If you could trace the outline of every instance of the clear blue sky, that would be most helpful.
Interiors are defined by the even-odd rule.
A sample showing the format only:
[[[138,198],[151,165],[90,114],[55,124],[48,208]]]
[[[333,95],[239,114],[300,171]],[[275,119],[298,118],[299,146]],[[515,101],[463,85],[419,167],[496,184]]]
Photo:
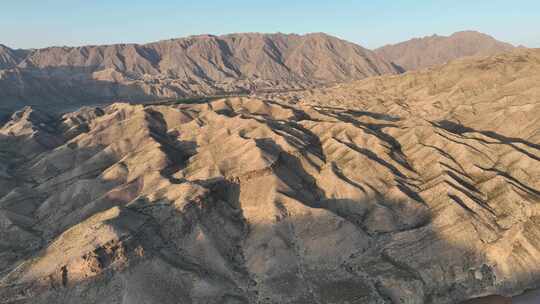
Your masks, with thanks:
[[[210,1],[132,0],[4,0],[0,12],[0,43],[16,48],[36,48],[54,45],[75,45],[132,42],[140,43],[204,33],[219,34],[235,32],[279,32],[290,33],[325,32],[360,44],[366,47],[371,48],[408,39],[412,37],[430,35],[434,33],[446,35],[459,30],[472,29],[484,32],[504,41],[534,47],[540,47],[540,0],[416,0],[327,0],[276,0],[272,1],[244,0]]]

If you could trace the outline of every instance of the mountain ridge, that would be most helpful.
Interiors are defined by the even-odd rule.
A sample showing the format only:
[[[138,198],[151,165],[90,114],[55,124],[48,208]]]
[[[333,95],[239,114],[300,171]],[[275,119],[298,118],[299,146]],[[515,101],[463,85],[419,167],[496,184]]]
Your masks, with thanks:
[[[476,31],[468,30],[456,32],[448,36],[434,35],[416,38],[394,44],[389,44],[373,50],[378,54],[384,58],[397,64],[407,70],[414,70],[433,66],[443,64],[449,61],[463,57],[479,55],[494,55],[498,53],[509,51],[517,47],[508,43],[499,41],[489,35]]]
[[[540,49],[526,49],[482,58],[466,58],[429,69],[370,78],[329,87],[254,97],[230,97],[190,103],[172,101],[149,105],[116,103],[102,107],[87,107],[55,116],[29,107],[14,113],[0,128],[0,303],[195,303],[217,304],[278,303],[376,303],[452,304],[487,295],[512,296],[537,286],[540,273],[540,89]]]
[[[221,35],[203,34],[139,44],[134,43],[80,46],[76,47],[58,46],[37,49],[23,50],[0,46],[0,119],[25,105],[57,111],[63,111],[85,105],[102,104],[117,101],[145,102],[163,99],[175,99],[198,96],[246,93],[257,91],[286,91],[324,86],[387,74],[398,74],[410,69],[418,68],[418,64],[406,65],[407,52],[398,50],[398,56],[387,50],[393,45],[372,51],[343,39],[319,32],[306,34],[260,33],[236,33]],[[459,46],[454,46],[454,50],[450,57],[437,54],[438,50],[426,50],[436,55],[426,55],[411,48],[423,60],[428,58],[428,66],[436,65],[464,55]],[[490,36],[472,31],[454,33],[451,37],[468,36],[480,36],[499,46]],[[431,39],[446,41],[450,38],[436,35],[412,40],[418,42]],[[409,41],[397,45],[408,45]]]
[[[71,105],[105,102],[124,99],[141,101],[164,98],[177,98],[198,95],[211,95],[224,92],[247,92],[257,89],[282,90],[304,88],[391,73],[398,73],[394,66],[371,51],[350,42],[321,33],[303,35],[251,33],[250,34],[202,35],[143,44],[117,44],[98,46],[64,47],[52,47],[26,51],[24,58],[15,57],[15,51],[8,49],[4,50],[6,68],[0,71],[0,99],[5,107],[16,108],[29,103],[37,105],[45,103],[60,107],[66,102]]]

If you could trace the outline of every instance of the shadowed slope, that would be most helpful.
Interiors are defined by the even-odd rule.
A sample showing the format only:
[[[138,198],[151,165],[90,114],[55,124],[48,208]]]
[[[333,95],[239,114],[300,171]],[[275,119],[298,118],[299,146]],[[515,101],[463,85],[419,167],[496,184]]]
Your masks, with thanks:
[[[205,35],[161,41],[142,45],[131,44],[73,47],[52,47],[23,52],[1,47],[0,52],[0,111],[4,108],[13,110],[26,105],[43,106],[51,104],[59,106],[85,105],[123,100],[140,102],[150,100],[246,92],[257,90],[291,90],[397,72],[392,65],[371,51],[349,42],[320,33],[304,35],[268,34],[249,33],[219,36]]]
[[[534,51],[474,61],[460,61],[436,71],[372,79],[328,89],[277,96],[271,100],[252,98],[225,98],[204,103],[148,105],[114,104],[104,108],[85,108],[56,119],[27,108],[15,115],[0,131],[0,178],[0,270],[0,303],[176,303],[180,301],[188,303],[454,303],[473,298],[497,294],[510,296],[539,285],[540,195],[539,107],[534,81],[539,62]],[[498,70],[490,83],[469,84],[470,79],[481,79],[485,70]],[[471,78],[454,76],[468,69]],[[519,93],[510,89],[519,86]]]

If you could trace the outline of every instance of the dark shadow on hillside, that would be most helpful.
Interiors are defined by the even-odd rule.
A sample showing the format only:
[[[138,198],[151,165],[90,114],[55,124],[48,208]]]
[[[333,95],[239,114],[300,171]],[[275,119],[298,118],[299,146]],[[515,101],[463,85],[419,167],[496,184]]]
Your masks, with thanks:
[[[0,109],[0,128],[7,122],[8,122],[12,113],[12,111],[8,110],[10,109],[6,110]]]
[[[159,83],[155,80],[145,81],[140,75],[118,72],[121,76],[111,76],[111,80],[98,80],[94,79],[93,73],[104,71],[98,66],[55,66],[57,67],[33,68],[35,67],[20,68],[3,76],[0,82],[0,99],[2,103],[0,107],[0,123],[5,115],[26,106],[31,106],[35,108],[50,112],[62,113],[74,111],[83,106],[97,106],[106,105],[116,102],[125,102],[139,104],[157,104],[162,105],[206,103],[216,99],[234,96],[248,96],[252,93],[266,93],[296,91],[284,85],[282,89],[274,89],[270,84],[253,91],[250,84],[239,83],[230,87],[221,87],[219,83],[205,75],[201,75],[201,81],[174,79],[172,84]],[[126,83],[121,83],[113,77],[122,77]],[[150,58],[156,54],[147,54]],[[147,88],[143,90],[142,85]]]
[[[302,203],[311,208],[320,208],[325,209],[345,219],[354,224],[369,234],[376,234],[377,232],[371,231],[365,227],[363,223],[369,215],[369,211],[364,213],[358,213],[351,208],[359,203],[351,199],[338,199],[327,197],[325,191],[318,186],[316,180],[305,170],[297,157],[281,149],[280,146],[270,139],[259,139],[255,141],[259,147],[269,153],[277,153],[279,156],[272,168],[273,173],[293,191],[281,193]],[[421,217],[416,221],[410,223],[405,219],[399,219],[398,211],[395,213],[396,219],[397,230],[403,230],[410,229],[411,226],[420,227],[428,224],[429,220],[429,216]],[[418,193],[414,191],[405,184],[398,181],[398,187],[415,202],[419,204],[418,208],[421,209],[425,208],[425,203]],[[399,203],[390,201],[376,190],[377,196],[373,198],[375,204],[383,206],[391,210],[393,205],[397,206]],[[366,189],[362,186],[346,177],[341,173],[335,174],[345,182],[366,193]],[[334,163],[332,163],[335,173],[337,170]]]
[[[519,152],[526,155],[531,158],[535,159],[536,161],[540,161],[540,156],[526,150],[516,145],[517,144],[522,144],[537,151],[534,152],[540,153],[540,144],[530,142],[521,138],[509,137],[503,135],[493,131],[485,130],[478,130],[447,120],[443,120],[436,122],[430,122],[433,126],[444,130],[467,139],[473,139],[485,144],[498,144],[507,145]],[[494,140],[495,141],[490,141],[474,136],[474,132],[480,134]]]
[[[406,72],[407,70],[401,66],[393,62],[390,62],[390,63],[399,74],[402,74]]]
[[[384,114],[365,111],[345,110],[340,108],[326,107],[321,107],[317,109],[320,113],[334,118],[343,122],[349,123],[361,129],[367,133],[373,135],[386,144],[389,151],[389,156],[395,161],[410,171],[416,172],[414,168],[408,163],[402,151],[401,143],[383,130],[386,128],[399,128],[399,125],[393,123],[402,120],[398,117]],[[361,120],[362,117],[372,118],[371,119],[387,121],[389,123],[367,122]]]
[[[435,127],[441,129],[454,135],[462,139],[475,140],[485,145],[504,145],[509,146],[518,152],[537,161],[540,161],[540,156],[536,154],[540,153],[540,144],[533,143],[520,138],[508,137],[497,133],[493,131],[476,130],[454,122],[446,120],[438,122],[430,122]],[[504,177],[510,184],[531,196],[540,197],[540,191],[518,180],[506,172],[494,167],[490,168],[474,165],[478,168],[489,172],[493,172],[500,176]],[[454,179],[458,181],[467,188],[472,191],[478,193],[478,190],[468,183],[451,172],[447,171]],[[451,138],[440,133],[438,134],[449,140],[465,145],[477,152],[484,154],[476,148],[464,142]],[[494,140],[495,141],[489,141],[474,135],[476,134],[480,134]],[[521,147],[517,146],[517,144],[521,144],[533,150],[534,152],[528,151]]]
[[[179,141],[177,138],[177,134],[168,134],[169,127],[166,121],[161,113],[150,108],[146,108],[145,112],[147,115],[147,120],[149,125],[150,135],[154,140],[160,144],[160,148],[166,155],[169,160],[169,163],[167,167],[161,170],[161,174],[173,183],[180,183],[181,181],[173,177],[173,174],[186,167],[188,159],[195,154],[197,146],[195,142]]]
[[[172,180],[176,184],[194,184],[208,191],[185,202],[172,202],[165,199],[150,200],[139,196],[139,181],[134,181],[132,196],[114,195],[106,198],[81,220],[113,207],[121,208],[119,217],[103,222],[122,236],[119,246],[110,248],[101,244],[87,256],[97,258],[95,277],[79,279],[73,277],[77,272],[63,264],[54,275],[45,279],[47,294],[37,285],[0,286],[0,299],[18,299],[20,303],[31,303],[40,300],[51,303],[67,297],[75,302],[83,302],[88,294],[105,297],[106,286],[117,286],[120,277],[124,288],[137,271],[146,270],[144,284],[137,285],[140,295],[152,297],[147,303],[164,303],[157,295],[173,294],[175,301],[190,302],[193,289],[178,278],[186,278],[191,282],[203,282],[215,291],[214,295],[197,299],[206,303],[267,303],[272,301],[263,291],[270,286],[272,294],[294,303],[369,303],[375,301],[392,304],[405,301],[430,304],[455,303],[469,298],[493,293],[495,278],[492,266],[484,263],[484,253],[469,249],[467,234],[463,240],[441,234],[441,226],[435,229],[430,219],[437,216],[406,178],[407,174],[390,161],[382,160],[372,150],[356,147],[352,149],[389,170],[396,178],[398,186],[409,188],[411,200],[426,212],[411,224],[410,216],[392,208],[400,204],[385,198],[385,194],[368,184],[361,184],[346,177],[333,162],[331,168],[338,178],[359,189],[376,193],[375,197],[364,200],[330,198],[303,166],[298,156],[285,151],[271,139],[256,139],[258,148],[279,156],[271,172],[290,189],[282,194],[307,207],[328,210],[330,215],[295,215],[283,201],[275,200],[274,206],[260,205],[261,213],[279,211],[279,217],[263,224],[245,217],[239,197],[244,184],[239,180],[222,178],[196,181]],[[168,128],[162,114],[149,108],[146,112],[152,135],[171,162],[171,166],[161,173],[166,177],[186,164],[192,144],[175,141],[176,136],[167,133]],[[289,135],[288,142],[325,162],[320,140],[293,120],[285,125],[264,117],[256,118]],[[265,253],[286,252],[288,257],[281,260],[287,267],[280,273],[265,273],[266,277],[256,277],[246,254],[247,248]],[[366,220],[372,211],[391,209],[391,219],[398,228],[383,233],[375,232]],[[474,201],[479,191],[462,176],[448,168],[446,174],[457,182],[449,182],[448,186],[482,206],[483,201]],[[356,245],[355,251],[330,251],[351,235],[366,239]],[[532,288],[540,285],[540,273],[531,278],[526,273],[517,273],[511,278]],[[449,194],[451,200],[473,215],[477,213],[459,195]],[[540,219],[526,223],[525,230],[534,236],[540,234]],[[335,222],[334,215],[343,221],[336,227],[342,227],[350,223],[359,230],[325,230]],[[539,192],[507,174],[509,181],[535,195]],[[217,251],[216,255],[208,255],[204,249],[191,254],[187,249],[195,245]],[[445,229],[453,225],[473,225],[477,219],[464,217],[459,223],[448,223]],[[131,268],[115,268],[123,251]],[[351,205],[368,205],[374,208],[365,212],[351,212]],[[275,237],[256,243],[257,233],[264,233]],[[94,175],[78,176],[75,181],[82,179],[101,179],[97,171]],[[502,286],[504,292],[519,291],[516,286]],[[265,256],[261,254],[261,262],[270,262],[272,255]],[[214,266],[213,261],[223,261],[224,268]],[[40,256],[45,250],[20,257]],[[337,234],[336,240],[328,241],[327,236]],[[390,146],[393,140],[381,135]],[[59,227],[63,232],[70,227]],[[407,216],[407,222],[399,222]],[[81,203],[79,198],[72,203]],[[47,248],[51,240],[42,247]]]
[[[21,88],[17,78],[11,77],[5,77],[1,83],[0,98],[3,104],[2,109],[14,111],[24,106],[29,106],[46,111],[62,113],[72,111],[86,105],[102,105],[120,101],[127,102],[143,102],[159,99],[153,94],[146,93],[140,86],[133,84],[127,85],[112,81],[105,81],[92,79],[91,69],[80,67],[56,67],[40,69],[29,68],[20,70],[21,77],[24,81],[24,88]]]

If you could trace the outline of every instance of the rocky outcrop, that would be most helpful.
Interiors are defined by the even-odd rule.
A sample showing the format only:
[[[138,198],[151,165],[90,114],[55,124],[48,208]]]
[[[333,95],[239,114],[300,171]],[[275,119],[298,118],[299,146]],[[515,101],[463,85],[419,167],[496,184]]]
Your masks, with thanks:
[[[511,295],[539,286],[540,192],[540,118],[539,89],[540,51],[525,50],[478,60],[463,60],[429,71],[369,79],[332,88],[250,98],[225,98],[209,102],[185,104],[172,102],[149,106],[116,104],[101,108],[86,108],[54,118],[29,108],[14,115],[0,130],[0,303],[453,303],[494,294]]]

